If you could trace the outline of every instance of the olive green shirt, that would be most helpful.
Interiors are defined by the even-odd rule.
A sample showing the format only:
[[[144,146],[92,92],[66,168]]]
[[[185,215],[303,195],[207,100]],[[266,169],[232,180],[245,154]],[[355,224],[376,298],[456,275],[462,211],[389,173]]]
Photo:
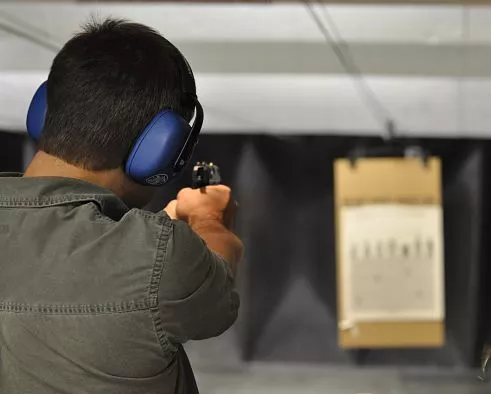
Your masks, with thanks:
[[[25,178],[8,174],[0,174],[0,394],[86,393],[149,394],[196,393],[197,389],[192,371],[182,346],[183,342],[216,336],[226,330],[236,319],[239,303],[227,265],[221,258],[209,250],[203,240],[184,222],[171,220],[164,212],[156,214],[137,209],[130,209],[112,193],[95,185],[68,178]]]

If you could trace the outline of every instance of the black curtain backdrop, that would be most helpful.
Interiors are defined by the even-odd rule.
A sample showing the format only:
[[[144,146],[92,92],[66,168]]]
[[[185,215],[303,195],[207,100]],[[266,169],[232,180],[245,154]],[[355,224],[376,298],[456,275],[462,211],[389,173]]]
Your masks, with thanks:
[[[25,134],[14,133],[0,132],[0,172],[23,171],[23,164],[24,156],[23,158],[24,145],[26,138]]]

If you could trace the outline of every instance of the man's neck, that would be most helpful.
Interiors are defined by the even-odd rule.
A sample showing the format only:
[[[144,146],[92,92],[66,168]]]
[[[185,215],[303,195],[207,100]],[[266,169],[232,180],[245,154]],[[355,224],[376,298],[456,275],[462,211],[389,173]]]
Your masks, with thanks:
[[[92,171],[81,168],[70,164],[56,157],[42,151],[38,151],[24,174],[25,177],[63,177],[77,179],[85,181],[105,188],[110,190],[117,195],[121,196],[123,194],[122,185],[122,179],[120,179],[123,175],[120,170]]]

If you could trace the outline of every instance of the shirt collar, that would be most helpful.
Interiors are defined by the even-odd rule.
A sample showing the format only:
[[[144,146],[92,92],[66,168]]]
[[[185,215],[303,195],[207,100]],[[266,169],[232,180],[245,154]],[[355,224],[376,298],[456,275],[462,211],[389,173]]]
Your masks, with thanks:
[[[114,193],[109,190],[82,180],[72,178],[56,177],[25,177],[20,173],[0,173],[0,207],[17,206],[27,206],[31,207],[52,206],[70,204],[74,203],[93,202],[98,205],[103,213],[109,216],[118,218],[123,216],[130,209]]]

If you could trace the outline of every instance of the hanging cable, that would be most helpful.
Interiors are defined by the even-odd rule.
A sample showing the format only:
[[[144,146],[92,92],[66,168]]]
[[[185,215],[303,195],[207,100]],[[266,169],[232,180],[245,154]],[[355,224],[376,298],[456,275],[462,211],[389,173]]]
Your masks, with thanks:
[[[469,77],[469,60],[470,14],[469,8],[464,2],[461,6],[460,20],[461,18],[461,32],[460,39],[462,44],[459,50],[459,56],[460,60],[459,65],[459,73],[456,84],[456,106],[459,110],[457,112],[457,123],[460,130],[467,130],[467,115],[468,107],[466,99],[466,92],[465,88],[466,82],[466,78]]]
[[[0,10],[0,18],[8,22],[8,24],[13,25],[30,33],[37,36],[41,35],[47,40],[51,40],[51,34],[47,31],[42,28],[35,25],[25,20],[20,18],[13,14],[8,13],[4,11]]]
[[[59,46],[43,39],[38,37],[35,32],[31,33],[20,28],[6,23],[4,21],[0,21],[0,30],[10,34],[28,41],[43,48],[56,53],[60,50]]]
[[[315,10],[313,6],[308,0],[303,0],[309,14],[320,31],[323,35],[327,43],[333,51],[344,69],[352,78],[354,85],[363,99],[373,118],[382,126],[385,132],[382,137],[390,139],[394,137],[395,120],[388,109],[384,107],[364,78],[362,73],[356,63],[346,42],[344,42],[334,21],[328,12],[327,8],[323,5],[324,16],[327,27]]]

